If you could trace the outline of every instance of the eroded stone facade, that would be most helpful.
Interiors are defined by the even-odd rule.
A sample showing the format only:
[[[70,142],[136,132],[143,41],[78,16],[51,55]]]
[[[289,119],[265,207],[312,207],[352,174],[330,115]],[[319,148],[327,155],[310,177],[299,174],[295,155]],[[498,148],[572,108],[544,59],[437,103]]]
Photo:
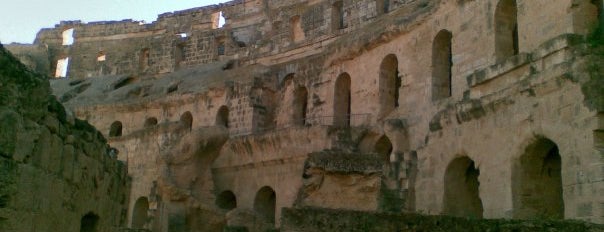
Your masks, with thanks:
[[[108,136],[110,144],[120,150],[119,159],[126,162],[133,181],[128,212],[128,226],[156,231],[211,230],[225,226],[244,226],[253,231],[280,226],[281,208],[301,205],[358,210],[408,212],[484,218],[534,218],[577,219],[604,224],[604,161],[602,141],[603,119],[601,48],[592,36],[602,18],[602,1],[578,0],[459,0],[455,1],[419,0],[312,0],[243,0],[160,15],[151,25],[132,21],[88,23],[66,22],[40,32],[34,44],[48,46],[47,57],[53,71],[58,60],[69,56],[68,79],[52,80],[55,95],[81,118],[87,120]],[[383,165],[379,172],[348,169],[350,175],[304,166],[309,154],[324,151],[335,156],[378,154]],[[74,28],[74,44],[62,45],[62,31]],[[338,198],[337,185],[348,186],[349,201]],[[225,27],[217,28],[216,17],[221,11],[226,19]],[[309,173],[322,176],[319,182],[310,179]]]

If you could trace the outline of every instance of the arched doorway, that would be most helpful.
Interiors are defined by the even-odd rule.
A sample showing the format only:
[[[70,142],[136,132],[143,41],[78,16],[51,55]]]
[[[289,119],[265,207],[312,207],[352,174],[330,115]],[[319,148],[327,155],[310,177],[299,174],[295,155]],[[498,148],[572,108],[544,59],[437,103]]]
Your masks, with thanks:
[[[91,212],[82,217],[81,220],[80,232],[96,232],[97,230],[98,223],[99,219],[98,215],[95,214]]]
[[[441,30],[437,35],[433,41],[432,62],[432,100],[434,101],[446,98],[452,96],[452,33],[446,30]]]
[[[132,222],[131,227],[134,229],[144,229],[145,226],[147,222],[148,218],[149,203],[147,198],[145,197],[140,197],[135,203],[132,214]]]
[[[183,113],[180,118],[180,121],[186,128],[191,129],[192,127],[193,121],[193,117],[191,113],[192,112],[186,111],[188,112]]]
[[[342,127],[346,127],[350,126],[351,102],[351,80],[350,76],[346,73],[341,73],[336,80],[334,90],[334,126]]]
[[[231,191],[225,191],[221,193],[220,193],[217,198],[216,200],[216,204],[219,208],[227,210],[231,210],[236,208],[237,206],[237,202],[235,194]]]
[[[395,54],[388,54],[382,61],[380,66],[379,79],[379,95],[380,113],[380,117],[384,117],[388,114],[393,110],[399,106],[399,92],[401,85],[401,81],[398,77],[398,60]]]
[[[393,149],[392,143],[391,142],[389,138],[385,135],[382,135],[377,141],[375,145],[375,152],[381,155],[381,157],[383,157],[385,161],[388,161],[391,153],[392,153]]]
[[[257,193],[254,202],[254,209],[262,218],[271,223],[275,223],[276,196],[275,191],[271,187],[265,186],[260,189]]]
[[[513,198],[514,218],[523,219],[541,218],[554,219],[564,219],[564,207],[563,192],[561,174],[561,158],[558,147],[554,142],[546,138],[537,138],[537,139],[526,148],[524,153],[515,163],[512,172],[512,190]]]
[[[307,112],[308,92],[306,88],[307,87],[299,87],[294,91],[293,108],[293,119],[294,125],[305,125],[306,116]]]
[[[223,126],[227,128],[229,127],[229,110],[227,106],[221,106],[218,111],[216,117],[216,125],[221,126]]]
[[[120,121],[116,121],[112,123],[110,127],[109,137],[117,137],[122,136],[122,127],[123,127],[121,122]]]
[[[478,176],[480,175],[480,171],[475,166],[474,162],[467,157],[461,157],[453,160],[448,166],[445,173],[444,184],[444,214],[448,215],[461,217],[482,218],[483,214],[483,206],[479,194],[479,185]]]
[[[512,56],[519,54],[519,44],[517,14],[518,10],[516,0],[501,0],[498,4],[495,13],[495,52],[496,60],[500,61]]]

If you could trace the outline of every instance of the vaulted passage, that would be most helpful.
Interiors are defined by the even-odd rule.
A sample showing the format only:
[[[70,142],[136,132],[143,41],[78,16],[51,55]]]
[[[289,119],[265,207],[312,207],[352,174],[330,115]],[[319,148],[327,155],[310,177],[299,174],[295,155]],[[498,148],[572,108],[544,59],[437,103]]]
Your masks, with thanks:
[[[446,98],[452,96],[452,33],[446,30],[441,30],[434,39],[432,55],[432,100],[434,101]]]
[[[109,133],[109,137],[117,137],[122,136],[122,127],[123,127],[121,122],[120,121],[116,121],[111,124]]]
[[[148,218],[149,203],[147,198],[145,197],[140,197],[136,202],[133,209],[132,216],[132,228],[135,229],[144,229],[145,226],[147,222]]]
[[[350,76],[346,73],[341,73],[336,80],[334,90],[334,125],[336,126],[345,127],[350,126],[351,102],[351,80]]]
[[[476,218],[482,218],[483,214],[483,208],[481,200],[479,196],[479,184],[478,177],[480,173],[472,160],[467,157],[460,157],[452,161],[448,166],[445,173],[444,184],[444,214],[454,216]]]
[[[497,6],[495,14],[495,55],[497,60],[500,61],[511,56],[519,54],[518,28],[517,17],[517,5],[516,0],[501,0]]]
[[[393,54],[388,54],[382,61],[380,66],[379,77],[379,95],[380,113],[380,117],[385,117],[393,110],[399,106],[399,92],[401,85],[401,81],[398,77],[398,61],[397,57]]]
[[[264,219],[268,222],[273,223],[275,222],[276,197],[276,195],[274,191],[271,187],[265,186],[258,191],[255,198],[254,203],[254,210]]]
[[[81,220],[80,228],[80,232],[94,232],[98,231],[97,229],[99,218],[97,215],[91,212],[82,217]]]
[[[231,191],[225,191],[221,193],[220,193],[216,199],[216,204],[219,208],[227,210],[231,210],[236,208],[237,206],[237,202],[235,194]]]
[[[543,218],[552,219],[564,219],[564,208],[563,193],[561,177],[561,158],[557,145],[551,140],[544,138],[539,138],[526,148],[524,154],[515,162],[512,174],[512,190],[513,198],[514,218],[521,219]]]
[[[305,124],[307,113],[308,92],[306,88],[304,87],[299,87],[294,91],[293,108],[293,117],[294,125],[305,125]]]
[[[218,111],[216,117],[216,125],[221,126],[223,126],[227,128],[229,127],[229,110],[227,106],[221,106]]]
[[[191,129],[193,124],[193,117],[191,113],[192,112],[186,111],[188,112],[183,113],[180,118],[180,121],[186,128]]]

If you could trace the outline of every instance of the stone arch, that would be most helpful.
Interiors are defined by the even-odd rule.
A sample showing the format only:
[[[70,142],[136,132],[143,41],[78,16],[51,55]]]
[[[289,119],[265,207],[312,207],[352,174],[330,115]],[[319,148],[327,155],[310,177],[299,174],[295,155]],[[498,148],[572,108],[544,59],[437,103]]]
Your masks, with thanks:
[[[132,219],[131,228],[136,229],[144,229],[148,219],[149,202],[147,197],[139,197],[135,203],[132,213]]]
[[[478,178],[480,174],[479,170],[475,165],[474,161],[466,156],[454,159],[448,166],[445,172],[444,182],[443,213],[447,215],[462,217],[481,218],[483,217],[483,206],[479,194],[479,183]]]
[[[276,193],[272,188],[268,186],[263,186],[257,193],[254,202],[254,209],[262,218],[271,223],[275,223],[276,197]]]
[[[432,59],[432,100],[434,101],[446,98],[452,96],[452,33],[447,30],[441,30],[436,36],[433,42]]]
[[[305,125],[306,120],[307,116],[308,98],[308,92],[306,87],[302,86],[299,87],[294,90],[293,109],[293,119],[294,125]]]
[[[180,118],[180,121],[186,128],[191,129],[193,124],[193,117],[190,111],[186,111],[188,112],[183,113]]]
[[[385,161],[388,161],[389,157],[393,150],[393,146],[389,138],[385,135],[382,135],[376,142],[374,147],[374,151],[379,154],[383,157]]]
[[[334,126],[346,127],[350,126],[351,104],[351,79],[349,73],[341,73],[336,80],[334,90]]]
[[[145,128],[154,126],[158,124],[158,122],[157,118],[153,117],[150,117],[145,120],[144,125]]]
[[[393,110],[399,106],[399,93],[401,86],[401,81],[398,77],[398,60],[395,54],[388,54],[382,61],[380,66],[379,77],[379,95],[380,113],[380,117],[384,117]]]
[[[229,128],[229,112],[230,114],[228,107],[223,105],[224,106],[221,106],[217,112],[216,119],[216,125],[221,126],[225,126],[223,127]]]
[[[532,143],[527,146],[523,154],[514,162],[512,174],[513,217],[519,219],[541,218],[554,219],[564,219],[564,205],[561,172],[562,167],[561,156],[557,145],[552,141],[543,137],[537,137]]]
[[[123,126],[121,122],[120,121],[116,121],[111,124],[109,133],[109,137],[118,137],[122,136],[122,132]]]
[[[509,57],[519,54],[519,46],[518,27],[517,16],[518,10],[516,0],[500,0],[497,6],[495,13],[495,57],[498,62]]]
[[[216,199],[216,204],[219,208],[227,210],[231,210],[236,208],[237,206],[237,202],[236,195],[231,191],[224,191],[218,195]]]
[[[96,232],[97,230],[99,218],[99,216],[91,212],[89,212],[81,218],[80,231],[81,232]]]

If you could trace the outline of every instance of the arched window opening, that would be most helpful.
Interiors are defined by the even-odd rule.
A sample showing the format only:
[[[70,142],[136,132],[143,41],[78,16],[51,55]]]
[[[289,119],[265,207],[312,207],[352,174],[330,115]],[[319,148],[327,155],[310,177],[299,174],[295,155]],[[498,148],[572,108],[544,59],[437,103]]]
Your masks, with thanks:
[[[216,117],[216,125],[221,126],[225,126],[223,127],[229,128],[229,110],[227,106],[221,106],[218,111]]]
[[[237,206],[237,202],[235,194],[231,191],[225,191],[218,195],[218,196],[216,200],[216,204],[219,208],[227,210],[231,210],[236,208]]]
[[[378,16],[389,12],[390,4],[390,0],[375,0],[376,10]]]
[[[144,48],[140,51],[139,60],[139,71],[143,72],[147,69],[149,65],[150,49],[148,48]]]
[[[97,229],[99,218],[97,215],[91,212],[81,218],[81,221],[80,232],[95,232],[98,230]]]
[[[145,197],[140,197],[135,203],[132,214],[132,223],[131,227],[134,229],[144,229],[146,224],[147,224],[148,218],[149,203],[147,198]]]
[[[145,128],[150,127],[156,126],[158,123],[158,122],[157,118],[153,117],[150,117],[145,120],[144,126]]]
[[[271,223],[275,223],[276,196],[275,191],[271,187],[265,186],[258,191],[255,198],[254,203],[254,210],[267,222]]]
[[[192,112],[186,111],[188,112],[183,113],[180,118],[180,121],[182,125],[189,129],[191,129],[193,124],[193,117],[191,113]]]
[[[348,73],[343,73],[336,79],[334,93],[334,126],[341,127],[346,127],[350,126],[351,106],[351,79]]]
[[[56,78],[67,77],[69,61],[69,57],[65,57],[67,58],[60,59],[57,61],[55,75]]]
[[[184,43],[180,43],[176,45],[174,51],[174,55],[175,69],[180,68],[185,59],[185,45]]]
[[[398,61],[397,57],[393,54],[388,54],[382,61],[380,66],[379,77],[379,97],[380,113],[380,117],[384,117],[388,114],[393,110],[399,106],[399,93],[401,86],[401,81],[398,75]]]
[[[305,125],[307,114],[308,90],[304,87],[299,87],[294,91],[293,108],[294,112],[293,113],[293,117],[294,125]]]
[[[393,147],[391,142],[389,138],[385,135],[383,135],[383,136],[379,138],[375,145],[375,152],[380,155],[387,162],[393,150]]]
[[[479,194],[479,183],[478,179],[480,172],[475,166],[474,161],[473,161],[467,157],[461,157],[453,160],[448,166],[445,172],[444,187],[444,214],[458,217],[483,218],[483,206]]]
[[[74,39],[73,35],[74,31],[74,28],[69,28],[71,29],[67,29],[62,32],[62,45],[71,45],[74,43]]]
[[[343,3],[342,1],[338,1],[334,3],[333,3],[332,7],[331,20],[332,25],[331,26],[333,32],[336,32],[344,28],[344,16]]]
[[[221,40],[217,41],[217,54],[220,56],[225,55],[226,51],[225,42]]]
[[[512,190],[513,198],[514,218],[521,219],[532,219],[536,218],[547,219],[564,219],[564,205],[561,172],[561,158],[558,147],[553,141],[545,138],[539,138],[527,147],[524,154],[516,161],[512,173]]]
[[[109,137],[117,137],[122,136],[122,123],[120,121],[116,121],[112,123],[110,127]]]
[[[290,22],[292,33],[292,40],[295,42],[299,42],[305,39],[305,34],[301,24],[301,19],[299,15],[296,15],[291,18]]]
[[[435,101],[452,96],[452,33],[446,30],[441,30],[437,35],[433,41],[432,60],[432,100]]]
[[[517,21],[517,7],[516,0],[501,0],[497,6],[495,14],[495,55],[498,62],[512,56],[519,54],[518,22]]]
[[[221,11],[212,14],[212,29],[216,29],[224,27],[224,26],[226,23],[226,19],[223,14],[223,11]]]

